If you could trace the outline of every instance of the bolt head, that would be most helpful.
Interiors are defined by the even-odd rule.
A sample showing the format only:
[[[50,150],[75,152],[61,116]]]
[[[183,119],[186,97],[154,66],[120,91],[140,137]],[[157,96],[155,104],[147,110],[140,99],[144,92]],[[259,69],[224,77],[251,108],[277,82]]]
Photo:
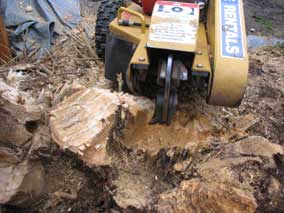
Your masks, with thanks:
[[[203,64],[197,64],[197,68],[203,68]]]
[[[165,78],[166,74],[166,73],[162,71],[160,74],[161,79],[162,78]]]
[[[199,9],[203,9],[205,7],[205,3],[204,2],[200,2],[198,3]]]

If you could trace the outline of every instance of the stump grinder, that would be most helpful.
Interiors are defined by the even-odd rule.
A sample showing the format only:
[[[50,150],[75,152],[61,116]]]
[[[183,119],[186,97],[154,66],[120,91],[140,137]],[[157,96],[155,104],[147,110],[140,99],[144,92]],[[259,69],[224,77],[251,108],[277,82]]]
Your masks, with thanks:
[[[245,24],[242,0],[201,0],[167,1],[145,0],[136,1],[114,0],[103,0],[98,11],[96,29],[96,46],[98,55],[105,59],[105,77],[113,81],[117,80],[117,75],[121,74],[127,91],[137,95],[147,93],[156,97],[156,108],[152,123],[165,123],[169,125],[178,103],[178,89],[181,84],[189,84],[193,87],[203,87],[206,91],[206,99],[208,104],[229,107],[236,107],[240,105],[246,88],[248,69],[248,60]]]

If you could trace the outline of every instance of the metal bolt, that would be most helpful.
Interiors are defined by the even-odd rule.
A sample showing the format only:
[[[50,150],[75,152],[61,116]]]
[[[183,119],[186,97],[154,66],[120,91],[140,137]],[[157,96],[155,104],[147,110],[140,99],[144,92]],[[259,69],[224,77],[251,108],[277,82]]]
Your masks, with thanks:
[[[181,80],[187,80],[188,79],[188,75],[187,72],[182,72]]]
[[[144,57],[140,57],[138,60],[141,62],[144,62],[145,60],[145,58]]]
[[[203,64],[197,64],[197,68],[203,68]]]
[[[199,8],[199,9],[203,9],[205,6],[205,2],[198,2]]]

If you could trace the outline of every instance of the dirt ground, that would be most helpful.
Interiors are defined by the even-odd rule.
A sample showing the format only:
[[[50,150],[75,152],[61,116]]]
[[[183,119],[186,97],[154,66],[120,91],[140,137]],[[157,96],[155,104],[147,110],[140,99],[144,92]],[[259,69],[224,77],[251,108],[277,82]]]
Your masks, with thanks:
[[[264,0],[244,0],[245,11],[246,19],[247,30],[252,34],[259,35],[271,36],[272,35],[283,39],[284,31],[283,21],[284,16],[283,12],[284,8],[283,1],[281,0],[272,0],[268,1]],[[250,30],[253,29],[254,33]]]
[[[74,154],[60,150],[55,144],[51,143],[47,155],[40,157],[46,171],[47,195],[26,209],[21,209],[8,206],[2,206],[0,212],[123,212],[122,206],[129,201],[125,200],[125,194],[129,194],[133,197],[139,197],[138,201],[131,201],[141,209],[128,208],[127,212],[138,212],[155,211],[160,208],[159,194],[172,190],[179,186],[182,181],[199,178],[205,170],[204,160],[216,156],[226,159],[226,148],[228,143],[235,142],[249,136],[262,136],[275,144],[284,145],[284,47],[278,46],[250,52],[250,66],[248,87],[242,105],[237,109],[232,109],[207,106],[196,91],[183,91],[182,103],[171,127],[157,126],[153,128],[145,127],[133,134],[129,135],[125,132],[125,147],[115,154],[116,162],[110,167],[87,168]],[[28,68],[24,66],[23,70],[29,73],[27,77],[17,76],[10,72],[4,72],[7,67],[1,67],[2,77],[11,85],[30,93],[37,98],[42,94],[48,94],[45,102],[49,108],[62,101],[62,92],[71,93],[63,88],[72,85],[77,88],[81,85],[91,87],[95,85],[104,88],[112,88],[112,84],[103,78],[103,62],[94,56],[91,47],[94,42],[88,36],[93,34],[97,2],[85,0],[81,2],[83,19],[80,27],[75,29],[68,35],[58,41],[50,55],[40,62],[53,72],[52,77],[48,74],[36,71],[39,64],[29,61],[33,66]],[[270,170],[257,163],[249,161],[241,171],[241,182],[254,190],[259,212],[271,211],[278,212],[284,212],[283,191],[284,155],[274,155],[278,170]],[[247,18],[247,30],[255,28],[254,34],[280,37],[284,37],[284,5],[282,0],[275,0],[269,1],[245,0],[245,11]],[[280,182],[278,194],[274,197],[270,197],[270,184],[273,177]],[[185,170],[180,173],[177,163],[190,164]],[[137,144],[148,150],[148,153],[142,152],[137,149]],[[250,180],[247,174],[255,174]],[[16,66],[14,63],[5,66]]]

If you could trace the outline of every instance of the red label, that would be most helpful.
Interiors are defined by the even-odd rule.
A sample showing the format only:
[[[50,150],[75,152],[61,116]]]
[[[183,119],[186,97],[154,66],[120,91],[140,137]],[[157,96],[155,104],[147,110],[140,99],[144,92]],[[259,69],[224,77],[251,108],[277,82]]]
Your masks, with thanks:
[[[157,4],[162,5],[177,6],[185,7],[194,8],[198,8],[198,4],[190,3],[180,2],[164,1],[157,1],[156,5]]]

